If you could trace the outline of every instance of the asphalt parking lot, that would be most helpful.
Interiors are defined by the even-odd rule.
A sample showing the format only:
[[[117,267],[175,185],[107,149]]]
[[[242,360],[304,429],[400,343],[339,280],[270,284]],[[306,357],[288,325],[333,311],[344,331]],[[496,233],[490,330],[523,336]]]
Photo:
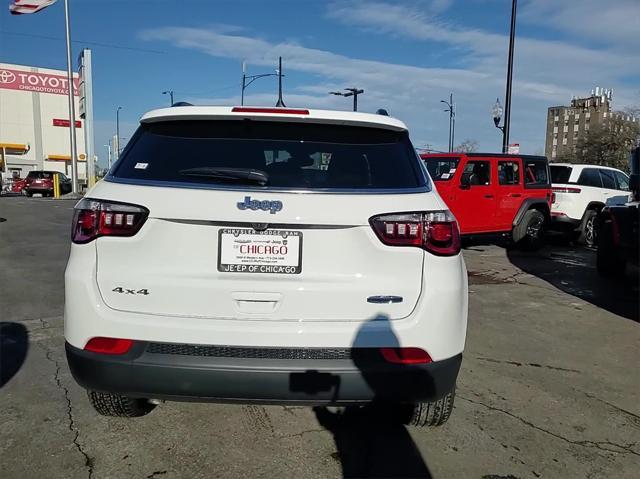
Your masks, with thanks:
[[[470,275],[470,312],[467,345],[459,380],[455,411],[449,423],[438,429],[415,429],[389,424],[373,410],[350,411],[343,415],[301,407],[273,407],[180,403],[164,403],[148,416],[136,419],[103,418],[94,413],[83,390],[74,383],[65,362],[63,344],[63,273],[68,253],[72,201],[4,197],[0,199],[0,346],[2,373],[0,388],[0,465],[3,478],[163,478],[261,477],[332,478],[342,477],[527,478],[636,478],[640,469],[640,337],[637,273],[625,282],[606,281],[596,276],[594,252],[585,249],[556,245],[537,253],[521,253],[490,245],[472,245],[464,251]]]

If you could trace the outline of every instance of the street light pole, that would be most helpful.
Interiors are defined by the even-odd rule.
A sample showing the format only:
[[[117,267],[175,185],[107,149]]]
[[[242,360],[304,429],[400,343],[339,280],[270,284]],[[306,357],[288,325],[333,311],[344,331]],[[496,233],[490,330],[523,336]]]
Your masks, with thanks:
[[[364,89],[352,88],[346,88],[345,91],[349,92],[347,93],[339,92],[333,91],[335,92],[329,92],[329,94],[340,96],[347,97],[353,96],[353,111],[356,112],[358,107],[357,100],[358,95],[364,93]]]
[[[173,106],[174,102],[174,91],[172,90],[162,91],[163,94],[169,94],[170,96],[170,106]]]
[[[455,129],[455,105],[453,101],[453,93],[450,93],[450,97],[449,101],[441,100],[440,102],[445,104],[448,108],[444,110],[444,111],[449,113],[449,140],[448,151],[452,152],[454,147]]]
[[[72,193],[77,194],[79,191],[77,157],[77,148],[75,122],[75,104],[74,81],[72,69],[71,54],[72,50],[71,46],[70,21],[68,0],[64,0],[66,40],[67,71],[68,91],[68,103],[70,127],[70,152],[72,184]]]
[[[242,78],[241,101],[241,106],[245,105],[244,104],[244,97],[245,89],[252,83],[256,80],[260,78],[280,75],[277,73],[262,74],[254,75],[246,75],[246,62],[243,62],[243,74]]]
[[[515,37],[516,18],[517,8],[517,0],[512,0],[512,7],[510,33],[509,48],[508,56],[507,77],[505,101],[505,113],[503,131],[503,153],[507,153],[509,144],[510,126],[511,99],[512,91],[513,61]]]
[[[116,145],[114,145],[115,153],[115,159],[119,159],[120,150],[120,146],[119,141],[120,143],[119,124],[119,111],[123,108],[120,106],[118,106],[116,112]]]

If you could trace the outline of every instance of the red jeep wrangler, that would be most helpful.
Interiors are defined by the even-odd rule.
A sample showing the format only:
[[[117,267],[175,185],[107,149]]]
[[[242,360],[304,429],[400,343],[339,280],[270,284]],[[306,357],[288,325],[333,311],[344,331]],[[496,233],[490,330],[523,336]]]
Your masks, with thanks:
[[[489,233],[511,233],[514,243],[531,248],[536,248],[541,244],[545,227],[549,222],[552,193],[548,163],[546,157],[521,155],[466,153],[453,153],[449,154],[420,154],[423,159],[440,195],[458,220],[462,235],[475,235]]]

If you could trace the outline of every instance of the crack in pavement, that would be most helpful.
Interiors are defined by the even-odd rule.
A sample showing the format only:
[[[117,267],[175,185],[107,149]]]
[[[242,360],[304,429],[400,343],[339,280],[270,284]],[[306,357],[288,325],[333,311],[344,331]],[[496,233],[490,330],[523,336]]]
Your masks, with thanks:
[[[581,371],[574,369],[558,367],[557,366],[543,365],[536,363],[524,363],[515,361],[505,360],[499,360],[497,359],[478,356],[475,356],[475,359],[490,362],[503,364],[507,364],[517,366],[527,366],[539,368],[544,368],[554,370],[580,373]]]
[[[595,441],[585,440],[577,441],[569,439],[563,436],[538,426],[506,410],[486,404],[482,402],[467,398],[458,394],[456,397],[473,404],[479,405],[493,411],[500,412],[513,418],[532,428],[540,431],[570,444],[585,447],[593,447],[600,450],[616,454],[631,454],[640,457],[639,453],[630,448],[637,443],[632,443],[627,445],[623,445],[607,441]]]
[[[54,379],[59,389],[63,391],[63,395],[67,403],[67,413],[69,430],[74,434],[73,443],[78,451],[84,458],[84,463],[87,470],[89,479],[93,477],[94,460],[86,453],[82,446],[78,441],[79,431],[75,425],[75,421],[73,417],[73,409],[68,389],[63,385],[60,379],[60,366],[58,361],[52,357],[51,352],[48,348],[41,346],[45,353],[46,359],[54,365],[56,369],[54,375]]]
[[[582,391],[588,399],[594,399],[603,403],[618,411],[623,413],[631,417],[634,424],[634,426],[640,426],[640,416],[620,407],[613,404],[594,395],[586,392]]]
[[[165,470],[161,470],[163,471],[155,471],[151,474],[147,476],[147,479],[153,479],[157,477],[158,476],[167,474],[167,471]]]
[[[323,429],[313,429],[309,430],[306,430],[299,433],[292,434],[288,435],[278,435],[275,437],[282,438],[290,438],[301,437],[305,435],[305,434],[316,433],[328,432],[327,430]]]

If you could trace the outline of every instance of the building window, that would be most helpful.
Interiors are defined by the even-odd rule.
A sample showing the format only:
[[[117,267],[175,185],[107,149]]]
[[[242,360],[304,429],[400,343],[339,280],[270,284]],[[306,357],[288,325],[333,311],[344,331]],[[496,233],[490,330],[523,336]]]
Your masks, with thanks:
[[[584,127],[585,131],[588,131],[589,129],[589,125],[587,122]]]
[[[590,112],[586,112],[585,116],[587,120],[588,119],[589,119],[591,115],[591,114]]]
[[[603,114],[603,118],[607,118],[607,112],[604,112]]]
[[[563,140],[562,144],[565,145],[567,144],[567,138],[566,135],[563,139]]]
[[[554,146],[557,145],[557,138],[556,136],[553,140],[553,144]]]
[[[553,129],[553,133],[556,134],[558,133],[558,128],[556,125]]]
[[[568,132],[568,127],[566,124],[563,129],[563,132],[566,132],[564,133]]]
[[[574,132],[577,132],[579,128],[579,126],[580,125],[576,124],[574,126]]]
[[[556,122],[556,124],[559,120],[559,116],[555,115],[557,116],[554,116],[554,122]]]

